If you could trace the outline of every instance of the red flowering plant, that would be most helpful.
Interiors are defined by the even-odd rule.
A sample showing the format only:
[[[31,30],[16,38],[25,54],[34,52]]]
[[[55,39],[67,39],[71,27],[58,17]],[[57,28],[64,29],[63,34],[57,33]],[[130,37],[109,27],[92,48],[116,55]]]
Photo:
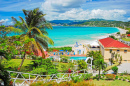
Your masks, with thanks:
[[[71,73],[70,67],[68,70],[68,73]]]
[[[116,76],[113,74],[107,74],[105,75],[108,80],[114,80]]]
[[[17,69],[20,70],[20,68]]]

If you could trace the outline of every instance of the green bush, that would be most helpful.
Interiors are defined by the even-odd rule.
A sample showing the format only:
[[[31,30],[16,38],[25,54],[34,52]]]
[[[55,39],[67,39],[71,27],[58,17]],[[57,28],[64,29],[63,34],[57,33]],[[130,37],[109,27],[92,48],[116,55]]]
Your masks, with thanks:
[[[83,81],[83,77],[77,76],[72,77],[71,75],[72,82],[73,81],[75,83]]]
[[[120,32],[117,32],[117,34],[120,34]]]
[[[113,70],[116,75],[118,71],[118,67],[116,66],[111,68],[113,69],[111,70]]]
[[[124,76],[123,79],[124,82],[126,80]]]
[[[79,69],[87,69],[87,64],[84,60],[80,60],[79,59],[78,64]]]
[[[118,79],[118,76],[116,76],[115,79]]]
[[[58,73],[57,69],[49,69],[48,72],[49,75],[53,74],[57,74]]]
[[[43,74],[41,75],[46,74],[47,70],[46,72],[46,69],[42,68],[37,68],[33,70],[32,69],[31,73],[36,74]]]
[[[113,68],[114,67],[119,65],[119,63],[117,63],[111,66],[109,66],[104,70],[107,71]]]
[[[115,75],[113,74],[106,74],[106,78],[109,80],[114,80],[115,79]]]
[[[62,50],[66,51],[66,50],[70,52],[71,50],[72,52],[72,47],[62,47],[58,48],[52,47],[54,48],[49,48],[49,51],[58,50]]]
[[[130,31],[127,31],[126,34],[130,34]]]
[[[119,74],[122,76],[123,76],[123,73]]]
[[[83,74],[82,76],[84,80],[89,80],[92,75],[93,74]]]

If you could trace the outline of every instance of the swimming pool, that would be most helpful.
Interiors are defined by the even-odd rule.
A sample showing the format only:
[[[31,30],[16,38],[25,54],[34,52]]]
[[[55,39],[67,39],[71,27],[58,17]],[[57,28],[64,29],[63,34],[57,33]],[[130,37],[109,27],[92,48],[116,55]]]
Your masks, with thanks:
[[[71,59],[76,60],[84,60],[88,57],[78,57],[74,56],[76,57],[70,57],[70,60],[73,60]]]
[[[70,60],[74,59],[72,60],[86,60],[87,57],[83,57],[71,56],[70,59]],[[54,56],[52,56],[49,57],[51,60]],[[59,59],[57,58],[61,58],[59,56],[55,56],[56,58]]]

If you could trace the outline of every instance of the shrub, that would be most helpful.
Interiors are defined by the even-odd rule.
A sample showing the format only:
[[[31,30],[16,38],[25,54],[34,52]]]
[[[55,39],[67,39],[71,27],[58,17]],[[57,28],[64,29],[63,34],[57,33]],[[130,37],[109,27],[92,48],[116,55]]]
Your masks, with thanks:
[[[126,34],[130,34],[130,31],[127,31]]]
[[[111,66],[109,66],[104,70],[107,71],[113,68],[114,67],[119,65],[119,63],[117,63]]]
[[[124,82],[126,80],[124,76],[123,79]]]
[[[92,75],[93,74],[83,74],[82,76],[84,80],[89,80]]]
[[[75,83],[83,81],[83,77],[77,76],[72,77],[71,75],[72,82],[73,81]]]
[[[122,76],[123,76],[123,73],[119,74]]]
[[[32,71],[30,71],[34,74],[45,74],[47,71],[43,68],[37,68]]]
[[[87,69],[87,64],[84,60],[80,60],[79,59],[78,64],[79,69]]]
[[[116,76],[115,79],[118,79],[118,76]]]
[[[128,78],[128,79],[130,83],[130,78]]]
[[[118,67],[116,66],[111,68],[113,69],[111,70],[113,70],[116,75],[118,71]]]
[[[97,75],[93,77],[93,79],[97,79],[97,81],[99,77],[98,73]],[[101,74],[100,77],[101,79]]]
[[[117,34],[120,34],[120,32],[117,32]]]
[[[48,72],[49,75],[53,74],[57,74],[58,73],[57,69],[49,69]]]
[[[115,79],[115,75],[113,74],[106,74],[106,78],[109,80],[114,80]]]

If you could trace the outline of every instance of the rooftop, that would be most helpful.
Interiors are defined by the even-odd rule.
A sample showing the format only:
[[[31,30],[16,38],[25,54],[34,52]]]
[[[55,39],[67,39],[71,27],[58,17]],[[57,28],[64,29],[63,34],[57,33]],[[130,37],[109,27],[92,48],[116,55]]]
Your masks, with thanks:
[[[128,46],[128,45],[121,42],[113,39],[109,37],[108,38],[100,39],[99,42],[105,47],[109,47],[122,48],[130,48],[130,46]]]

